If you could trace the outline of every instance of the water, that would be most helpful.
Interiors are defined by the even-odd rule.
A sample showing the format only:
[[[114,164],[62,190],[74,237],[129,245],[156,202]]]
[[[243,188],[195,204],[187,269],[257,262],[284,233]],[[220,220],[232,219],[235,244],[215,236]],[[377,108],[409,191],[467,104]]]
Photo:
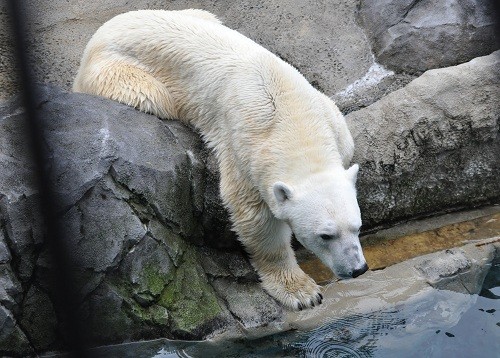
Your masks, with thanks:
[[[479,295],[469,295],[450,291],[436,290],[419,294],[386,310],[360,315],[354,315],[334,320],[316,329],[309,331],[298,331],[286,332],[258,339],[217,342],[191,342],[159,340],[99,348],[94,356],[113,357],[136,357],[159,358],[182,357],[347,357],[361,358],[422,357],[500,357],[500,263],[496,263],[490,270]]]

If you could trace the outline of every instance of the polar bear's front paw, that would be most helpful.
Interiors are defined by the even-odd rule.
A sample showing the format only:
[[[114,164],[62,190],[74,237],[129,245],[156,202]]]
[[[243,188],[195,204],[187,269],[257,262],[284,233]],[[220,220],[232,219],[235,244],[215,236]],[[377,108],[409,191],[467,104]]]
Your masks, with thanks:
[[[262,284],[265,290],[278,301],[287,307],[296,310],[301,310],[305,308],[311,308],[321,303],[323,299],[320,287],[315,282],[315,281],[303,272],[297,270],[297,272],[281,272],[277,275],[267,275],[262,278]]]

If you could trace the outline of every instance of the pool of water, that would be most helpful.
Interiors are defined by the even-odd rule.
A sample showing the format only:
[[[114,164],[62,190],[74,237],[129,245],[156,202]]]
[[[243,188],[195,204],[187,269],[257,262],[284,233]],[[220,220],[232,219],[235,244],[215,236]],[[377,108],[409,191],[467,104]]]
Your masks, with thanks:
[[[100,348],[93,352],[95,356],[110,357],[143,357],[147,358],[176,357],[370,357],[378,358],[407,357],[500,357],[500,261],[493,265],[485,279],[483,287],[479,295],[471,295],[442,290],[433,290],[429,293],[417,295],[386,310],[372,312],[367,314],[346,316],[309,331],[290,331],[268,336],[264,338],[213,342],[209,341],[195,342],[160,340]]]

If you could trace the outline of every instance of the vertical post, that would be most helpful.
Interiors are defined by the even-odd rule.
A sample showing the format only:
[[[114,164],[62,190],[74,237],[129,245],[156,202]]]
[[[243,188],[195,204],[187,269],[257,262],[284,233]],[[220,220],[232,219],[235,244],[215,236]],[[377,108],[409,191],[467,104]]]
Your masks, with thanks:
[[[14,41],[17,60],[17,67],[22,90],[21,94],[29,131],[27,135],[28,144],[35,167],[36,181],[40,198],[40,208],[46,231],[45,243],[48,247],[51,253],[54,265],[55,283],[51,291],[54,295],[60,326],[64,329],[65,343],[70,355],[76,357],[83,357],[87,355],[84,348],[85,336],[84,325],[78,314],[79,294],[72,278],[72,262],[66,250],[64,231],[58,223],[56,208],[56,199],[46,164],[50,159],[44,146],[42,118],[37,110],[37,93],[31,68],[28,50],[26,46],[27,30],[26,24],[30,21],[24,0],[8,0],[8,8],[11,21],[11,30]]]

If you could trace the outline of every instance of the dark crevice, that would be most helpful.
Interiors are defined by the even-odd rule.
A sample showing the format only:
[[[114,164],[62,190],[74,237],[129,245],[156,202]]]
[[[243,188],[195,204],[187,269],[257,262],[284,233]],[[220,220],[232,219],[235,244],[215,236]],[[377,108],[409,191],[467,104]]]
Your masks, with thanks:
[[[155,218],[161,223],[175,232],[180,232],[180,229],[178,225],[172,221],[169,220],[162,215],[159,208],[155,204],[151,203],[141,194],[130,188],[124,183],[119,180],[117,174],[112,164],[107,173],[104,177],[109,177],[117,188],[126,192],[130,197],[122,199],[131,207],[131,203],[136,203],[142,206],[147,209],[152,218]],[[146,217],[144,217],[142,213],[138,213],[137,216],[142,223],[141,216],[146,220],[150,220]],[[132,208],[133,212],[136,213],[136,209]]]

